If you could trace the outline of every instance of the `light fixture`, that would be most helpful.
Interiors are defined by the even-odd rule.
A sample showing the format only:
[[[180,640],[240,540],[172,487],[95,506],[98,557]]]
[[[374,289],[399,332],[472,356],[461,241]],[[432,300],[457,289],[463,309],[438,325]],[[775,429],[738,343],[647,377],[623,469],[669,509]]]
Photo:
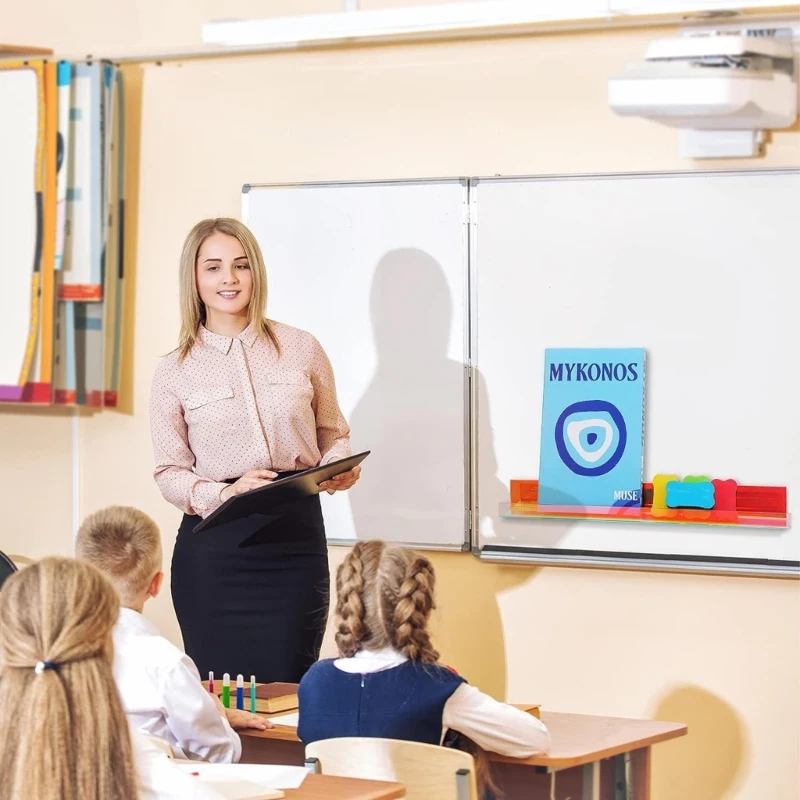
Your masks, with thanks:
[[[730,0],[709,0],[702,2],[683,0],[641,0],[632,3],[619,0],[475,0],[471,1],[386,9],[363,10],[246,20],[222,20],[205,23],[202,34],[203,43],[215,45],[277,47],[289,45],[302,46],[354,42],[370,42],[435,39],[440,38],[600,27],[656,17],[670,17],[676,22],[684,21],[687,15],[716,13],[729,10],[797,7],[797,3],[777,0],[751,0],[743,3]]]

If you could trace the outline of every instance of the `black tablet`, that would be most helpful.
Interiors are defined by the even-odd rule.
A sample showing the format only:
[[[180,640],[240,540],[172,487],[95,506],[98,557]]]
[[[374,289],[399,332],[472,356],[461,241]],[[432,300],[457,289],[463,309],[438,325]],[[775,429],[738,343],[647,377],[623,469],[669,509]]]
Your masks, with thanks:
[[[266,513],[278,506],[288,502],[319,493],[319,485],[337,475],[350,470],[361,463],[372,451],[365,451],[324,465],[299,472],[293,475],[276,480],[262,487],[231,497],[192,529],[194,533],[255,514]]]

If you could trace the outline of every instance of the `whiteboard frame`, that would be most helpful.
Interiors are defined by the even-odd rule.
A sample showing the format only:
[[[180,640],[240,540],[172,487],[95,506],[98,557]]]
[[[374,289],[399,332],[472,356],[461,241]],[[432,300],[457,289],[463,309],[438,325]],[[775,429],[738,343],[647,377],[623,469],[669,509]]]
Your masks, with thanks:
[[[651,554],[622,552],[611,554],[601,551],[563,550],[552,548],[516,547],[509,545],[482,545],[479,527],[472,523],[472,554],[485,562],[518,563],[547,566],[582,567],[645,571],[696,573],[789,578],[800,579],[800,562],[705,556],[660,556]],[[477,225],[480,208],[478,190],[481,184],[502,183],[602,180],[621,180],[663,178],[685,178],[762,175],[800,175],[800,167],[775,168],[593,173],[474,177],[468,182],[470,213],[469,235],[470,337],[470,376],[474,367],[481,367],[474,362],[478,342],[477,251]],[[470,511],[471,521],[478,522],[478,468],[479,448],[477,422],[479,412],[476,381],[470,381],[471,491],[472,505]],[[537,524],[535,520],[519,519],[514,524]]]
[[[430,178],[367,180],[249,183],[242,185],[242,220],[247,226],[249,219],[249,194],[252,189],[291,189],[395,186],[410,186],[460,183],[463,189],[462,265],[464,284],[462,299],[463,308],[462,351],[465,357],[462,398],[464,413],[463,430],[464,464],[464,541],[450,545],[399,541],[391,541],[394,545],[421,550],[452,552],[469,552],[473,550],[472,512],[473,505],[471,472],[473,463],[471,421],[474,415],[471,404],[471,387],[472,341],[471,330],[472,318],[470,302],[472,296],[470,283],[471,277],[469,239],[470,235],[469,178],[464,176]],[[359,540],[328,538],[326,544],[336,546],[352,546]]]

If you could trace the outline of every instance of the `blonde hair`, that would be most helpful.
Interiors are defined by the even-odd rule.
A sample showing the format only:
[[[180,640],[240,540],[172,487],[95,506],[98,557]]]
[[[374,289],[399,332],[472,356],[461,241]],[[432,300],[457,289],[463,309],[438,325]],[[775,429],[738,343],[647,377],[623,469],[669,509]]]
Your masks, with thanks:
[[[405,548],[388,546],[384,541],[374,540],[356,543],[338,569],[336,581],[337,599],[336,615],[338,620],[336,642],[342,655],[349,658],[363,648],[376,649],[391,646],[412,660],[433,664],[438,661],[439,654],[432,646],[427,626],[434,603],[435,574],[429,560]]]
[[[336,614],[337,618],[336,643],[342,656],[351,657],[364,648],[375,650],[390,646],[412,660],[427,664],[437,664],[440,655],[432,644],[428,628],[431,613],[435,606],[435,572],[429,560],[406,548],[390,546],[380,539],[356,543],[337,570],[336,583],[337,597]],[[458,734],[454,744],[474,757],[479,798],[489,789],[498,799],[503,796],[492,776],[488,755],[480,746],[462,734]]]
[[[0,591],[0,650],[2,665],[0,692],[0,799],[7,800],[125,800],[138,796],[128,724],[112,674],[112,629],[119,611],[119,599],[107,579],[93,566],[71,559],[51,557],[42,560],[11,576]]]
[[[156,524],[147,514],[132,507],[110,506],[88,516],[79,528],[75,546],[76,556],[92,564],[109,578],[119,594],[124,606],[130,605],[160,569],[162,557],[160,533]]]
[[[197,339],[200,326],[206,322],[206,310],[197,290],[196,267],[199,250],[205,240],[217,232],[236,238],[242,246],[249,263],[253,284],[251,298],[248,309],[248,322],[259,335],[269,341],[279,353],[280,349],[277,337],[269,320],[264,317],[268,296],[266,270],[261,250],[254,235],[243,223],[231,218],[210,218],[198,222],[188,234],[183,246],[180,261],[179,276],[181,327],[178,349],[181,360],[188,356]]]

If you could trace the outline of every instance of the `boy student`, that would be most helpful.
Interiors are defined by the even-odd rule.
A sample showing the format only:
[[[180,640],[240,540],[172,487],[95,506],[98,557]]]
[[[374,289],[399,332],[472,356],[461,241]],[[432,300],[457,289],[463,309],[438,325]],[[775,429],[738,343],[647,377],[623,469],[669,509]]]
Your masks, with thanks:
[[[91,514],[80,527],[76,542],[76,556],[96,566],[109,578],[119,593],[122,605],[113,634],[114,657],[113,672],[127,716],[134,727],[170,742],[177,757],[216,762],[237,762],[241,755],[241,742],[233,728],[268,728],[272,724],[245,711],[224,708],[218,699],[205,690],[194,662],[165,638],[141,615],[145,602],[159,593],[163,579],[160,533],[154,521],[142,512],[130,507],[111,506]]]

